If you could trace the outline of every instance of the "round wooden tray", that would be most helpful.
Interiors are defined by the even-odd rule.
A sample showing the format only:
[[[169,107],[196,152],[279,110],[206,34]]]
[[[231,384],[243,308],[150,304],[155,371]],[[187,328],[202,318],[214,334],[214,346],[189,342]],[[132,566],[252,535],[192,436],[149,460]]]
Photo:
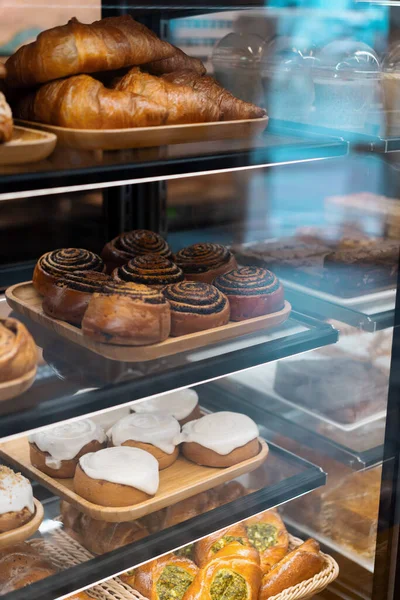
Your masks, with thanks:
[[[9,381],[0,384],[0,401],[4,401],[12,398],[17,396],[21,394],[31,387],[35,379],[36,375],[37,368],[35,368],[19,378]]]
[[[34,497],[35,513],[31,520],[19,528],[6,532],[0,534],[0,549],[16,543],[24,541],[33,535],[39,528],[43,520],[44,512],[42,504]]]

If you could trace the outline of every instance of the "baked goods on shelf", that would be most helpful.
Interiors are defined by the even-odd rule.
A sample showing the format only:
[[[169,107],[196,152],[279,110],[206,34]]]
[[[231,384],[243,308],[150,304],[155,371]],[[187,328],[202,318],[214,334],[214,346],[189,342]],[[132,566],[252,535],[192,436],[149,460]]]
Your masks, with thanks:
[[[250,546],[245,527],[241,522],[214,533],[196,542],[194,546],[194,559],[197,565],[201,568],[205,566],[211,559],[218,557],[223,549],[225,557],[230,550],[234,556],[237,550],[237,542],[243,546]]]
[[[4,319],[0,319],[0,383],[11,381],[19,378],[32,371],[36,368],[38,356],[36,345],[32,337],[24,325],[14,318],[8,318]]]
[[[197,393],[194,389],[189,388],[181,390],[174,391],[140,402],[134,403],[131,407],[131,411],[137,413],[149,413],[160,412],[172,415],[178,421],[181,426],[190,421],[197,419],[201,417],[201,413],[199,405],[199,398]]]
[[[78,271],[80,272],[89,271],[104,272],[105,266],[102,260],[97,254],[81,248],[65,248],[56,250],[46,253],[40,257],[35,266],[32,283],[37,292],[42,295],[49,293],[55,285],[56,281],[65,275]]]
[[[117,267],[124,265],[137,256],[152,254],[157,254],[166,258],[172,259],[172,253],[166,241],[158,234],[149,230],[138,229],[128,232],[124,232],[106,244],[103,249],[101,255],[107,266],[107,271],[110,273]]]
[[[166,73],[171,73],[176,71],[188,69],[202,75],[206,74],[206,68],[200,59],[189,56],[180,49],[174,46],[174,54],[168,58],[155,61],[144,65],[143,68],[153,75],[162,75]]]
[[[55,285],[49,288],[42,305],[44,311],[48,316],[65,321],[80,326],[83,317],[93,293],[100,292],[106,282],[111,281],[111,277],[103,272],[93,271],[75,271],[66,274],[56,281]]]
[[[179,453],[179,449],[176,440],[179,439],[180,431],[180,426],[177,420],[173,416],[163,413],[154,413],[148,414],[133,413],[123,418],[113,425],[108,434],[111,444],[115,446],[126,446],[143,449],[153,455],[158,461],[160,470],[167,468],[176,461]]]
[[[0,534],[20,527],[31,520],[34,516],[35,510],[32,487],[28,479],[4,465],[0,465]]]
[[[230,307],[230,320],[235,321],[239,321],[260,316],[281,310],[284,308],[284,293],[283,288],[278,279],[272,272],[262,268],[261,267],[241,267],[219,276],[214,280],[214,284],[219,290],[225,294],[229,301]]]
[[[130,282],[148,285],[153,288],[162,290],[167,285],[183,281],[184,277],[183,271],[174,263],[169,259],[163,256],[156,254],[146,254],[137,256],[125,264],[115,269],[112,274],[113,278],[117,281],[121,281]]]
[[[82,329],[84,334],[97,341],[113,344],[147,345],[161,342],[169,336],[171,327],[170,307],[162,293],[157,290],[144,285],[131,283],[120,283],[114,281],[105,284],[101,292],[92,295],[82,321]]]
[[[4,143],[10,141],[13,135],[13,119],[11,109],[2,91],[0,91],[0,143]],[[6,75],[6,69],[4,64],[0,62],[0,80],[4,79]]]
[[[266,573],[288,553],[289,537],[285,526],[279,514],[276,510],[269,510],[246,520],[244,523],[245,530],[250,544],[258,550],[260,557],[260,562],[263,573]]]
[[[163,294],[170,306],[171,314],[171,335],[175,337],[197,332],[224,325],[228,323],[230,314],[229,303],[226,297],[216,288],[212,285],[205,283],[193,281],[184,281],[179,283],[170,285],[163,290]]]
[[[171,554],[154,561],[152,561],[135,569],[134,574],[134,588],[149,600],[164,600],[171,598],[178,600],[182,600],[185,596],[186,592],[193,581],[199,569],[194,562],[186,558]],[[129,583],[126,578],[122,577],[122,580]]]
[[[76,469],[74,480],[75,492],[90,502],[104,506],[120,507],[133,505],[151,498],[156,494],[159,484],[159,468],[158,461],[149,453],[143,450],[126,446],[121,446],[102,449],[97,452],[86,454],[79,459],[79,463]]]
[[[245,414],[224,411],[204,415],[201,419],[187,423],[183,426],[181,435],[183,455],[188,459],[198,464],[213,467],[228,467],[256,456],[259,452],[259,431],[255,422]]]
[[[35,582],[55,574],[56,570],[53,565],[41,556],[40,551],[28,542],[23,542],[6,548],[0,551],[0,594],[3,595],[31,584]]]
[[[182,269],[187,280],[198,281],[211,284],[217,276],[229,272],[237,267],[236,260],[229,249],[219,244],[209,243],[198,243],[181,249],[175,256],[175,263]]]
[[[7,83],[13,87],[29,87],[76,74],[115,70],[120,68],[143,64],[173,56],[175,52],[173,46],[161,40],[151,31],[141,24],[135,21],[128,15],[106,18],[90,24],[84,24],[73,18],[66,25],[53,28],[39,34],[36,41],[23,46],[6,61]]]
[[[59,478],[70,478],[74,476],[79,459],[87,453],[95,452],[105,447],[107,438],[103,429],[93,421],[86,419],[64,424],[31,434],[29,438],[29,444],[30,458],[32,465],[48,475]]]

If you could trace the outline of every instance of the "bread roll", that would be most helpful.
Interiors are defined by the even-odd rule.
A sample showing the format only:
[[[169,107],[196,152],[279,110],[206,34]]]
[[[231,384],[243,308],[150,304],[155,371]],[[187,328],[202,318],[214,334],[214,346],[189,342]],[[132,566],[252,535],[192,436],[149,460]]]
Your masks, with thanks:
[[[156,289],[162,290],[167,285],[183,281],[184,277],[183,271],[169,259],[160,255],[154,254],[147,254],[138,256],[132,259],[126,264],[114,269],[112,275],[114,280],[120,282],[129,282],[143,284]]]
[[[107,270],[110,274],[117,267],[124,265],[137,256],[141,256],[149,254],[156,254],[168,259],[172,259],[172,253],[166,241],[160,235],[149,230],[140,229],[122,233],[104,246],[101,256],[107,265]]]
[[[270,569],[286,555],[288,551],[289,539],[288,533],[284,524],[277,511],[271,510],[262,513],[244,521],[244,525],[249,543],[259,551],[261,567],[264,574],[268,573]]]
[[[32,487],[30,482],[22,475],[1,464],[0,469],[0,534],[20,527],[31,520],[34,516],[35,510]]]
[[[134,586],[137,591],[150,600],[166,600],[166,598],[173,598],[177,600],[182,600],[186,592],[190,587],[198,571],[198,567],[189,559],[171,554],[155,560],[135,569],[134,580]]]
[[[183,271],[187,280],[196,281],[212,284],[215,278],[219,275],[229,272],[237,267],[236,259],[227,248],[219,244],[207,243],[197,243],[182,249],[175,255],[175,262]]]
[[[204,567],[211,559],[218,558],[220,552],[224,548],[224,556],[229,556],[229,547],[234,554],[237,549],[237,542],[243,546],[250,546],[245,527],[240,523],[236,524],[214,533],[202,539],[195,543],[194,555],[196,564],[200,567]]]
[[[14,380],[19,378],[32,371],[36,368],[38,356],[37,348],[32,337],[24,325],[16,319],[10,318],[0,319],[0,383]]]

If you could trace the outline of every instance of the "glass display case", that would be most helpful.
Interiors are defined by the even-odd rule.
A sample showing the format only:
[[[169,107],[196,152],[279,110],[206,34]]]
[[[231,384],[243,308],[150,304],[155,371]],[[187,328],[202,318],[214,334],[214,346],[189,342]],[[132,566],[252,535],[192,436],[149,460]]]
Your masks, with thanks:
[[[397,94],[400,9],[389,2],[274,1],[244,3],[154,0],[149,3],[91,0],[84,3],[17,1],[0,25],[0,595],[8,600],[308,600],[397,600],[400,596],[398,569],[400,374],[398,273],[400,236]]]

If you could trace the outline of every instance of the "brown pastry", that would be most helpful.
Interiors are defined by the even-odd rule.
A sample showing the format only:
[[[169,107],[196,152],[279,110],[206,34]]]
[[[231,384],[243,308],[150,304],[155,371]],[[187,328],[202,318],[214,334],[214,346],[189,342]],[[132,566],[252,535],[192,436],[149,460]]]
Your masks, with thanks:
[[[230,319],[233,321],[240,321],[268,314],[282,310],[284,306],[284,293],[283,288],[276,276],[271,271],[258,267],[240,267],[217,277],[214,281],[214,285],[223,293],[227,296],[230,306]]]
[[[222,549],[224,549],[224,556],[229,556],[229,548],[234,552],[237,550],[237,543],[243,546],[250,546],[245,527],[240,523],[236,524],[214,533],[202,539],[195,543],[194,554],[195,563],[200,567],[204,567],[212,558],[218,558]]]
[[[23,542],[6,548],[0,552],[0,594],[2,595],[21,588],[34,582],[52,575],[56,572],[55,568],[45,559],[40,555],[40,551],[28,542]]]
[[[131,283],[120,283],[113,281],[104,285],[102,292],[93,294],[82,321],[82,329],[84,334],[99,342],[121,345],[145,345],[158,343],[166,339],[170,333],[171,322],[170,307],[161,292],[144,285]]]
[[[257,600],[261,581],[262,573],[259,563],[258,553],[254,548],[241,545],[239,542],[233,542],[220,550],[215,557],[208,562],[198,573],[184,596],[184,600],[214,600],[218,598],[235,598],[235,600]]]
[[[192,560],[171,554],[148,563],[135,569],[134,586],[136,590],[150,600],[164,600],[167,598],[172,598],[171,589],[174,593],[173,596],[176,600],[182,600],[186,591],[190,586],[198,571],[198,568]]]
[[[151,100],[135,94],[106,88],[101,82],[87,75],[77,75],[69,78],[55,81],[43,85],[35,92],[29,94],[16,102],[14,108],[15,116],[26,120],[35,121],[55,126],[78,129],[120,129],[137,127],[156,126],[164,124],[168,115],[167,109]]]
[[[183,271],[169,259],[160,255],[154,254],[147,254],[135,257],[126,264],[114,270],[112,274],[114,280],[121,282],[130,282],[148,285],[150,287],[161,290],[167,285],[183,281],[184,277]]]
[[[178,124],[208,122],[216,121],[220,120],[220,111],[217,105],[204,94],[193,90],[190,86],[178,85],[147,73],[141,72],[139,68],[135,67],[118,82],[115,87],[116,90],[138,94],[164,107],[168,112],[166,124]]]
[[[0,62],[0,79],[4,79],[6,77],[7,71],[4,63]],[[179,49],[174,49],[177,50]]]
[[[206,72],[206,68],[200,59],[188,56],[188,55],[178,48],[174,46],[174,54],[170,57],[165,59],[154,61],[144,65],[144,69],[153,75],[159,76],[164,74],[187,69],[195,72],[200,75],[204,75]]]
[[[10,107],[3,93],[0,91],[0,143],[8,142],[12,139],[13,133],[13,121],[12,112]]]
[[[76,74],[106,71],[147,63],[173,56],[175,52],[174,47],[168,43],[160,40],[157,36],[143,25],[135,21],[128,15],[106,18],[90,24],[82,24],[74,17],[66,25],[56,27],[40,33],[35,41],[20,48],[6,62],[8,84],[13,87],[28,87]]]
[[[209,243],[198,243],[182,249],[175,255],[175,262],[183,271],[187,280],[196,281],[212,284],[216,277],[237,268],[236,260],[229,250],[225,247],[219,244]]]
[[[0,533],[7,532],[19,528],[28,522],[33,518],[35,511],[31,482],[22,475],[5,466],[1,465],[0,468]]]
[[[107,271],[110,273],[117,267],[124,265],[137,256],[149,254],[157,254],[170,259],[172,258],[172,253],[166,241],[158,234],[148,230],[139,229],[123,233],[107,243],[104,247],[101,255],[107,266]]]
[[[205,283],[188,281],[170,285],[165,288],[163,292],[164,296],[169,303],[171,310],[171,335],[175,337],[184,335],[221,326],[227,324],[229,320],[229,304],[227,298],[213,286]]]
[[[100,292],[106,282],[111,281],[111,277],[103,272],[93,271],[76,271],[72,273],[68,273],[56,281],[54,286],[48,289],[48,292],[43,301],[42,306],[45,313],[53,318],[62,320],[80,326],[84,314],[87,308],[89,302],[94,292]]]
[[[222,114],[222,120],[226,121],[235,120],[241,120],[265,117],[267,111],[255,105],[238,99],[225,89],[213,78],[209,76],[202,76],[194,71],[188,70],[183,70],[163,75],[162,78],[175,84],[189,86],[195,91],[203,93],[218,106]]]
[[[47,295],[54,287],[57,280],[67,274],[77,271],[81,272],[88,271],[104,272],[105,268],[103,261],[98,255],[85,249],[73,248],[65,248],[51,251],[41,256],[36,264],[33,275],[33,285],[37,292],[43,295]]]
[[[259,600],[266,600],[293,586],[298,584],[311,578],[322,570],[324,566],[324,559],[319,550],[319,545],[314,539],[309,539],[289,553],[279,562],[275,564],[263,578],[260,593]]]
[[[166,511],[163,527],[168,528],[209,511],[219,506],[217,494],[212,489],[195,495],[168,507]]]
[[[37,348],[32,337],[24,325],[16,319],[10,318],[5,319],[0,319],[0,383],[14,380],[19,378],[32,371],[36,368],[38,356]]]
[[[288,553],[289,538],[288,533],[284,524],[277,511],[270,510],[246,520],[243,524],[250,544],[258,550],[260,557],[261,567],[264,574],[268,572],[272,566],[281,560]]]

